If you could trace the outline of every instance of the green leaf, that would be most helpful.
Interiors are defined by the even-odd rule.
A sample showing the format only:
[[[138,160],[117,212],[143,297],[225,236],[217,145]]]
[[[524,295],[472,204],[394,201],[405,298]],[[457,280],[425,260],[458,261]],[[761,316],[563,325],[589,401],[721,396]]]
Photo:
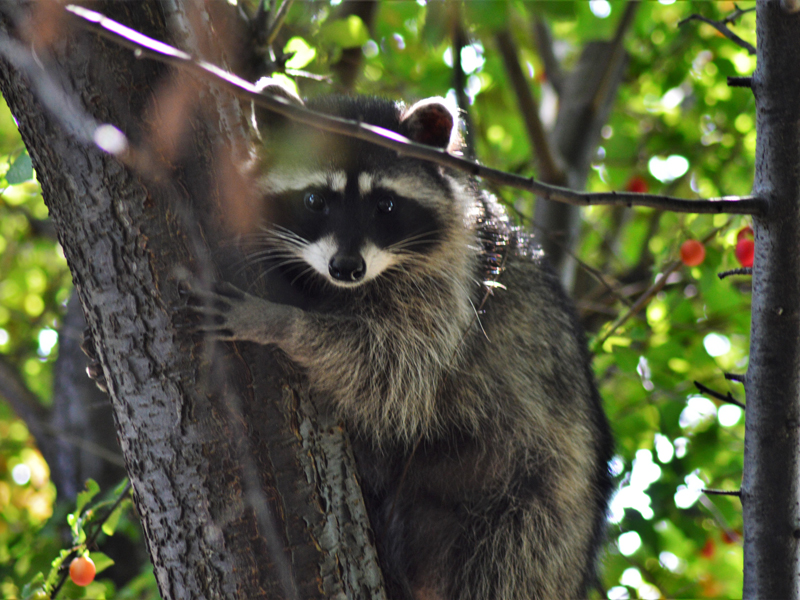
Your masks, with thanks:
[[[301,37],[292,37],[287,43],[283,50],[287,54],[291,53],[295,54],[286,63],[286,67],[292,69],[302,69],[312,61],[316,55],[316,50],[312,47]]]
[[[113,535],[117,526],[121,516],[129,506],[130,502],[129,500],[125,500],[118,505],[105,521],[102,526],[102,531],[109,536]]]
[[[28,151],[23,151],[10,166],[6,174],[6,180],[11,185],[16,185],[33,179],[33,171],[31,159],[27,152]]]
[[[96,570],[98,574],[104,570],[115,564],[113,559],[112,559],[105,554],[101,552],[90,552],[89,556],[95,564]]]
[[[114,488],[113,493],[113,497],[119,497],[123,492],[127,486],[129,481],[127,477],[126,477]]]
[[[368,41],[369,37],[369,33],[367,27],[359,17],[354,15],[351,15],[345,19],[338,19],[324,24],[320,32],[320,38],[324,43],[336,45],[342,48],[351,48],[360,47]]]
[[[86,490],[78,494],[76,502],[76,514],[80,514],[83,509],[100,490],[99,485],[92,479],[87,479],[85,484]]]
[[[32,580],[23,587],[21,592],[22,600],[28,600],[34,596],[37,592],[41,591],[44,584],[44,576],[40,571]]]

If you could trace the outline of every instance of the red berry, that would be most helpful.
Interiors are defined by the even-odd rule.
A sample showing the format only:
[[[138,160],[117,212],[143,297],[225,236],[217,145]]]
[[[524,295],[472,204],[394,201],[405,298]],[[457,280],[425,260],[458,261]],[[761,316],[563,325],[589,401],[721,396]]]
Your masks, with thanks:
[[[754,238],[754,234],[753,230],[750,226],[746,226],[740,230],[737,234],[737,242],[741,240],[746,237]]]
[[[703,244],[696,240],[687,240],[681,245],[680,252],[681,261],[687,266],[692,267],[700,265],[704,260],[706,252]]]
[[[746,237],[738,240],[735,250],[735,255],[738,262],[744,267],[752,267],[754,260],[754,247],[755,243],[754,240]]]
[[[92,559],[87,556],[79,556],[72,560],[70,564],[69,571],[71,580],[78,586],[87,586],[94,580],[96,572],[96,568]]]
[[[715,551],[715,545],[713,540],[709,538],[705,543],[703,547],[700,552],[701,555],[706,558],[710,558],[714,555]]]
[[[640,193],[646,193],[648,190],[648,186],[646,181],[642,177],[638,176],[634,176],[629,179],[626,185],[625,189],[629,192]]]

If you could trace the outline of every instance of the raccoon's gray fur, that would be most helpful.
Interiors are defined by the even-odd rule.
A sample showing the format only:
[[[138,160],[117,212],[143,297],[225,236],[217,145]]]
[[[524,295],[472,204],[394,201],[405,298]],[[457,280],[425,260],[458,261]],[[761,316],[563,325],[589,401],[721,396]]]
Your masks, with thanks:
[[[274,286],[277,303],[227,285],[199,297],[206,302],[195,310],[207,318],[198,327],[216,339],[275,344],[306,370],[312,387],[331,401],[349,428],[391,600],[508,600],[585,597],[593,585],[611,485],[607,464],[612,452],[611,436],[594,383],[583,335],[570,303],[529,238],[509,225],[501,207],[468,176],[375,146],[272,117],[272,124],[262,128],[264,140],[255,168],[267,211],[262,231],[249,248],[250,264]],[[456,116],[440,98],[428,99],[409,108],[386,100],[358,97],[326,97],[308,103],[311,109],[387,128],[420,143],[459,152]],[[277,86],[267,90],[301,102]]]

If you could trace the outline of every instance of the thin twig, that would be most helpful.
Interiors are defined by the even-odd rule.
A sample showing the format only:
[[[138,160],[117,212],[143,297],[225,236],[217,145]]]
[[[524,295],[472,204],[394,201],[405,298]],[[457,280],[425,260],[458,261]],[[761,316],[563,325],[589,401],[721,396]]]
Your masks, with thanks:
[[[729,391],[726,396],[721,393],[711,389],[695,380],[694,384],[700,392],[722,401],[739,407],[745,410],[745,405],[734,398]]]
[[[733,87],[752,88],[752,77],[738,77],[728,76],[727,79],[727,84],[729,87]]]
[[[730,496],[741,497],[741,490],[722,490],[708,489],[704,488],[700,491],[708,495],[717,495]]]
[[[269,46],[274,42],[277,35],[294,0],[284,0],[271,22],[266,37],[266,45]]]
[[[742,268],[739,268],[725,271],[718,273],[718,278],[723,279],[732,275],[752,275],[753,271],[752,267],[746,267]]]
[[[751,44],[732,32],[727,26],[725,21],[722,22],[709,19],[698,14],[693,14],[678,23],[678,28],[690,20],[698,20],[710,25],[729,39],[741,47],[747,50],[750,55],[756,55],[756,48]]]
[[[592,345],[594,350],[602,346],[605,341],[633,316],[639,312],[666,284],[668,277],[682,265],[681,261],[673,261],[659,277],[637,300],[628,310],[610,325],[606,333]]]
[[[735,10],[729,15],[722,20],[722,24],[734,23],[741,16],[745,14],[751,12],[753,12],[757,9],[754,7],[746,9],[741,9],[738,5],[734,4]]]
[[[733,381],[744,384],[746,381],[746,374],[724,373],[725,380]]]
[[[627,312],[614,321],[602,338],[593,342],[592,347],[594,352],[620,327],[643,308],[649,301],[654,296],[665,286],[670,275],[683,265],[679,259],[669,264],[652,286],[649,287],[630,308]],[[700,241],[705,244],[715,236],[724,227],[728,225],[726,224],[713,230]]]
[[[598,205],[644,206],[677,212],[721,214],[744,214],[764,216],[768,205],[765,200],[754,196],[728,197],[706,200],[690,200],[657,195],[625,192],[583,193],[556,186],[545,184],[533,179],[487,167],[435,148],[413,142],[395,132],[357,121],[321,114],[282,98],[260,93],[254,85],[210,63],[194,59],[186,53],[147,37],[96,12],[72,5],[66,9],[77,17],[80,26],[123,46],[133,49],[138,57],[146,56],[212,80],[235,95],[252,101],[258,105],[288,118],[316,128],[365,141],[394,150],[400,154],[452,168],[503,185],[531,192],[542,198],[583,207]]]
[[[742,537],[730,526],[725,517],[716,505],[706,496],[701,496],[699,499],[700,503],[708,510],[718,523],[719,527],[723,530],[730,540],[733,540],[740,545],[742,544]],[[682,596],[674,596],[678,598]]]

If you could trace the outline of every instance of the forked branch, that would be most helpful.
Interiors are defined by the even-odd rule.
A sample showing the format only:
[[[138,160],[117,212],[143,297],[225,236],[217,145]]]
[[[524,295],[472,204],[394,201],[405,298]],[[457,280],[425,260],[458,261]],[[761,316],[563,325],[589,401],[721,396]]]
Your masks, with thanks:
[[[716,21],[702,16],[698,14],[693,14],[678,23],[679,27],[692,20],[698,20],[710,25],[726,37],[741,47],[747,50],[750,55],[756,55],[756,49],[753,45],[741,38],[728,28],[728,24],[734,22],[739,16],[756,9],[740,9],[736,6],[736,10],[730,15],[721,21]]]

